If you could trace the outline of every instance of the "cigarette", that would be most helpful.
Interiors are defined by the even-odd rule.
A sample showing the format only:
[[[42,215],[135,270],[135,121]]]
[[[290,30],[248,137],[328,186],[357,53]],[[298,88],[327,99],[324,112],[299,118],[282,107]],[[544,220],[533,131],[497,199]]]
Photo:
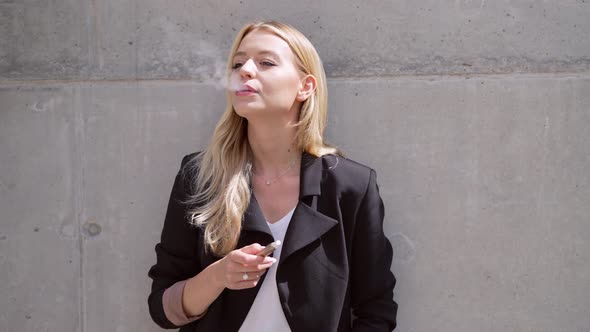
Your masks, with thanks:
[[[281,245],[281,241],[280,240],[276,240],[278,241],[273,242],[268,245],[262,250],[255,255],[262,256],[266,256],[273,252],[276,249]]]

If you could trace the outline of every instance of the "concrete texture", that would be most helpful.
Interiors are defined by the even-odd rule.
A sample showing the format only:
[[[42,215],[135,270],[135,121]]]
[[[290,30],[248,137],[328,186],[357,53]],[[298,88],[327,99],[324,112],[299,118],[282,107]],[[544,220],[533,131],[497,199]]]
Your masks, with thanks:
[[[0,331],[77,331],[79,324],[79,310],[81,301],[80,272],[81,256],[78,229],[77,212],[81,202],[76,195],[79,176],[73,164],[76,153],[74,136],[75,126],[72,87],[32,87],[0,88],[0,152],[0,256]]]
[[[398,331],[589,331],[590,242],[590,137],[585,130],[590,124],[590,4],[584,1],[537,2],[445,1],[352,2],[342,1],[285,3],[241,1],[222,6],[212,1],[164,3],[150,0],[122,2],[74,1],[44,2],[0,1],[0,281],[0,331],[161,331],[149,318],[146,299],[151,285],[146,272],[155,261],[154,246],[158,241],[170,189],[182,156],[204,147],[224,107],[224,94],[218,83],[234,30],[254,18],[272,17],[295,25],[310,37],[320,51],[330,78],[330,103],[328,139],[343,148],[351,158],[375,167],[386,208],[385,230],[395,249],[392,270],[398,278],[395,299],[400,305]]]
[[[590,146],[584,130],[590,123],[590,77],[544,77],[488,78],[473,79],[404,80],[340,82],[332,84],[334,113],[344,110],[342,116],[332,116],[331,131],[335,140],[358,159],[374,165],[378,173],[378,181],[387,206],[387,233],[394,244],[395,260],[393,271],[398,273],[399,287],[397,297],[400,301],[400,331],[590,331],[590,320],[587,315],[590,300],[584,290],[590,283],[590,208]],[[364,129],[361,137],[351,137],[342,133],[360,127]]]
[[[590,39],[586,36],[590,28],[590,3],[579,0],[549,1],[473,1],[469,0],[425,1],[331,1],[319,3],[309,0],[292,2],[238,1],[223,3],[216,1],[175,1],[174,5],[158,0],[106,1],[82,1],[68,0],[45,2],[7,0],[0,2],[0,78],[11,80],[32,79],[126,79],[187,78],[206,80],[216,76],[223,64],[235,32],[246,22],[260,18],[273,18],[296,25],[314,42],[325,62],[327,73],[332,77],[489,73],[589,71],[590,67]]]

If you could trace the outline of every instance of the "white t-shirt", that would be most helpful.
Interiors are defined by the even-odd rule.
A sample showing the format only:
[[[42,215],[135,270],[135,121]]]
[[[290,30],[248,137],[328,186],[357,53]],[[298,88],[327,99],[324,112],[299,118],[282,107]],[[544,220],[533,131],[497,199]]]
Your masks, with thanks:
[[[277,261],[267,270],[265,278],[251,307],[239,331],[240,332],[282,332],[291,331],[282,309],[278,293],[276,278],[276,272],[283,244],[274,251],[273,256]],[[294,208],[278,221],[272,224],[267,222],[275,241],[280,239],[284,244],[284,238],[289,224],[295,208]]]

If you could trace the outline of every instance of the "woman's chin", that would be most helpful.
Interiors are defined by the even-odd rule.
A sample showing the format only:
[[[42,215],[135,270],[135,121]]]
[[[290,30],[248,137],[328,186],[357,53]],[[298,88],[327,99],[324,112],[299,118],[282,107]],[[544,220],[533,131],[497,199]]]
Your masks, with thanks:
[[[234,109],[237,114],[243,117],[248,117],[248,115],[251,115],[259,113],[265,110],[264,109],[264,108],[257,105],[248,104],[242,103],[238,103],[240,104],[233,104]]]

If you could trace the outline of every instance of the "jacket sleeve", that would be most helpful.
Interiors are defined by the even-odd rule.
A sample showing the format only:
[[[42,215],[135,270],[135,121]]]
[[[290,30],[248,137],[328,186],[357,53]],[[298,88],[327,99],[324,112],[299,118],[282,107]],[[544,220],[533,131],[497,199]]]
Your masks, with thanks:
[[[148,298],[148,303],[150,315],[156,324],[165,329],[171,329],[180,327],[171,322],[165,313],[163,302],[163,295],[166,289],[179,281],[189,279],[200,271],[199,257],[200,241],[199,230],[195,227],[190,225],[186,217],[187,205],[182,203],[188,196],[187,191],[189,183],[183,171],[183,167],[190,158],[188,154],[182,159],[181,168],[176,176],[171,192],[159,243],[155,247],[157,262],[149,269],[148,276],[153,280],[150,294]]]
[[[392,331],[396,326],[397,303],[393,299],[393,291],[396,280],[390,269],[392,261],[393,252],[392,247],[383,230],[384,207],[376,181],[376,172],[371,169],[367,188],[357,213],[352,247],[351,286],[351,303],[354,316],[353,325],[353,331],[357,332],[364,331]]]

